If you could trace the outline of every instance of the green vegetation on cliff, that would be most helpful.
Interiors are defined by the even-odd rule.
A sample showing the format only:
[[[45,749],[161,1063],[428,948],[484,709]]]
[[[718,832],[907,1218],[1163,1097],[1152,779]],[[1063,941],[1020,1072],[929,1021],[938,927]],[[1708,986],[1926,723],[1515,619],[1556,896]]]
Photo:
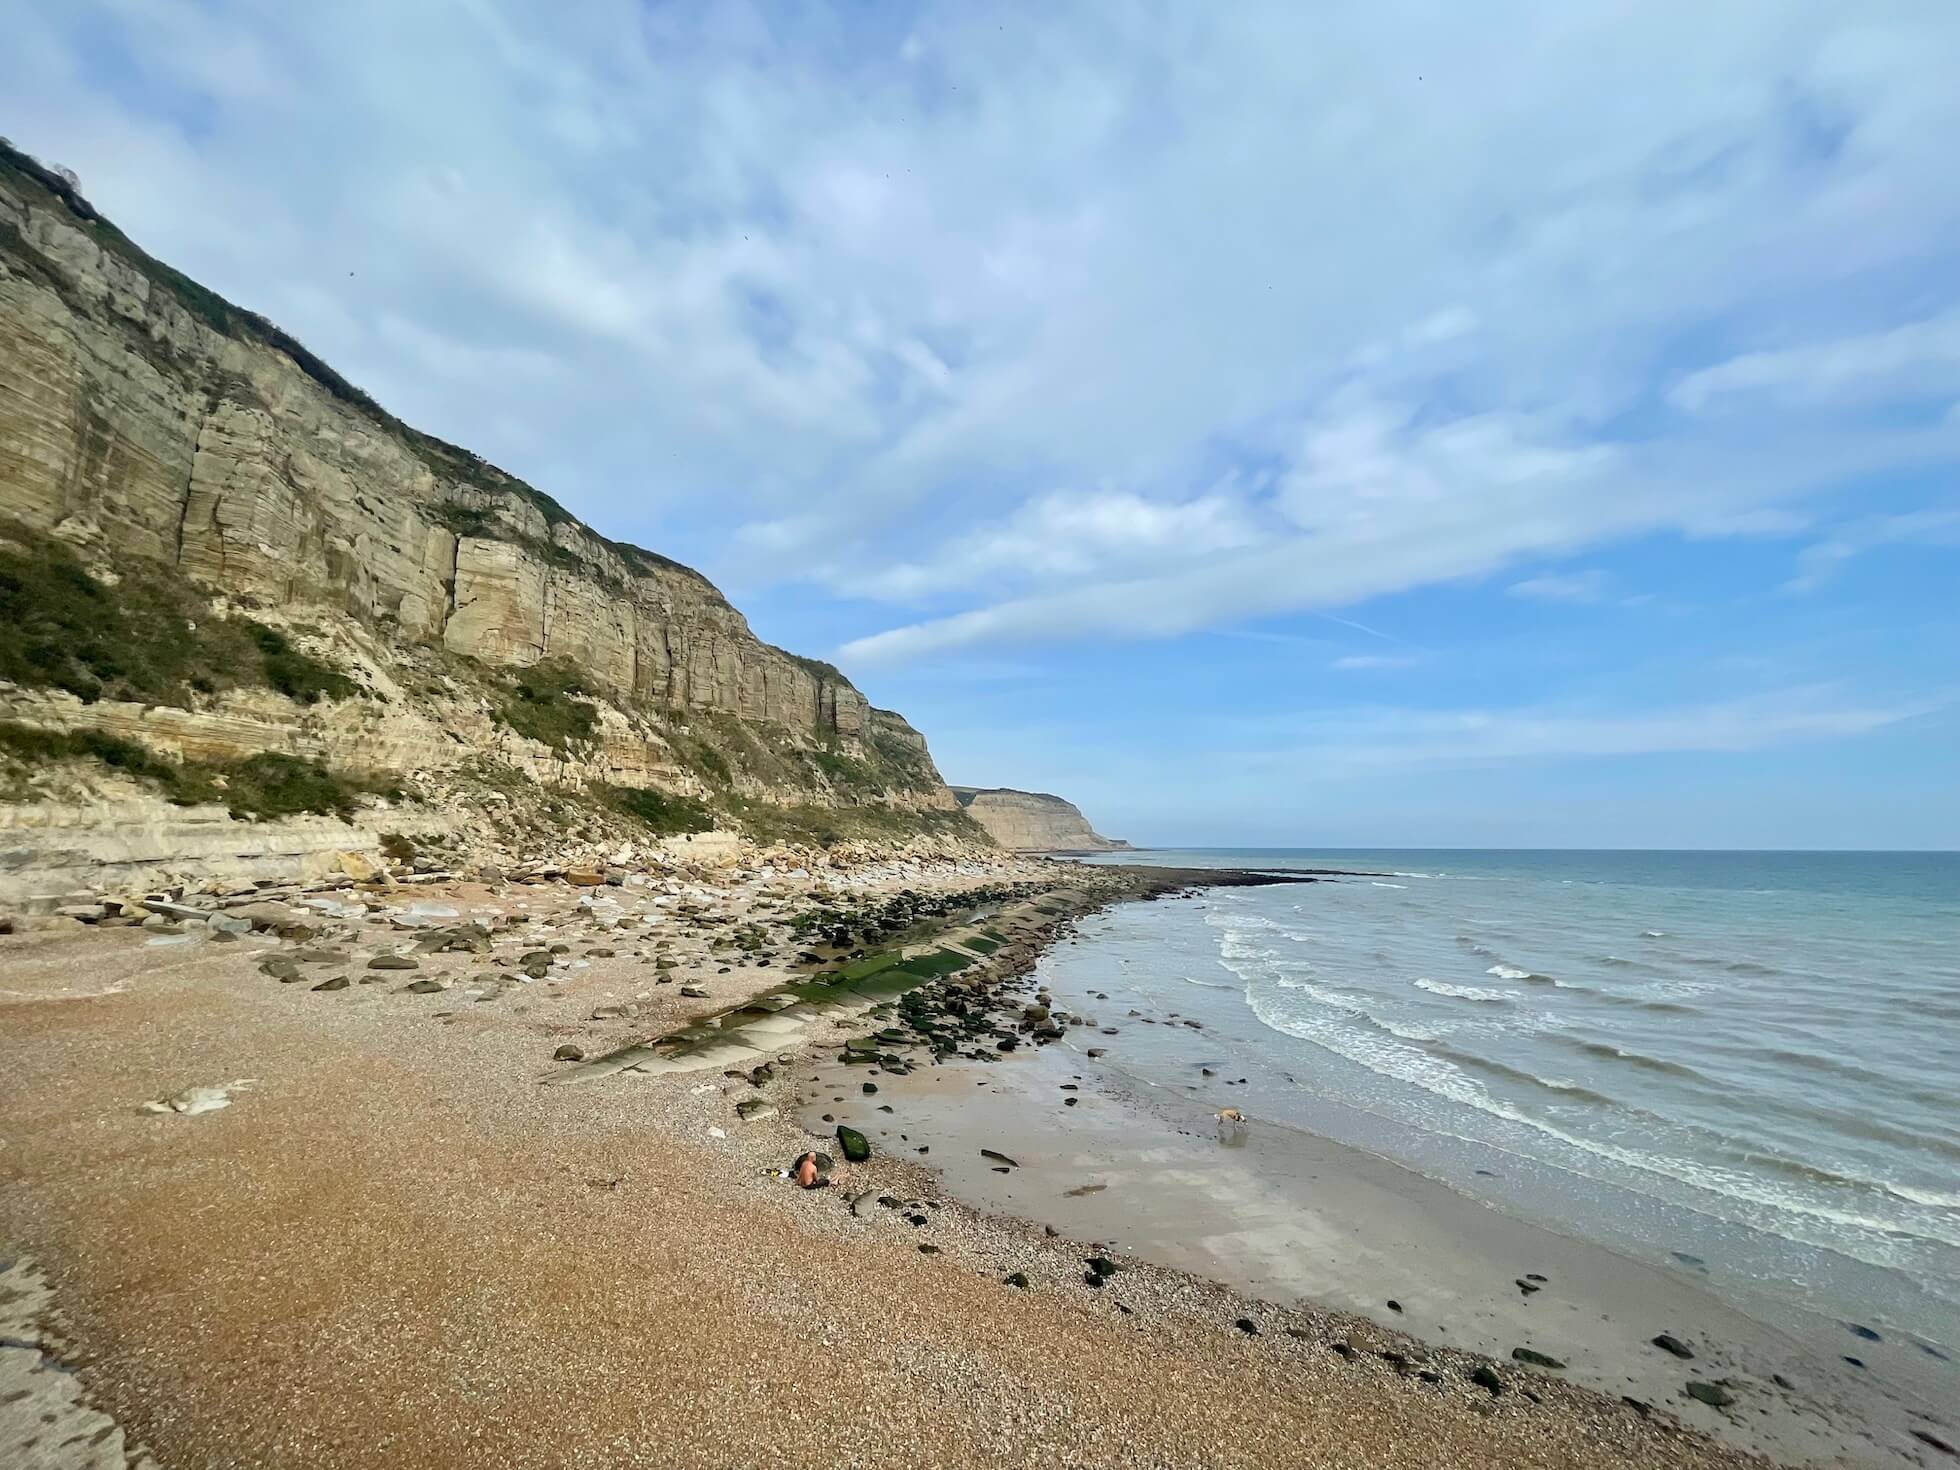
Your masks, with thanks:
[[[232,763],[177,762],[137,742],[97,731],[50,731],[10,721],[0,721],[0,760],[31,773],[59,761],[93,761],[153,787],[176,806],[223,802],[234,817],[269,819],[301,814],[351,816],[364,787],[328,771],[322,764],[268,751]]]
[[[12,521],[0,521],[0,678],[22,687],[63,689],[88,703],[107,698],[190,708],[193,696],[236,687],[266,687],[304,704],[348,698],[361,691],[343,672],[297,648],[286,634],[242,616],[222,617],[180,574],[159,565],[131,564],[112,582],[93,575],[65,543]]]

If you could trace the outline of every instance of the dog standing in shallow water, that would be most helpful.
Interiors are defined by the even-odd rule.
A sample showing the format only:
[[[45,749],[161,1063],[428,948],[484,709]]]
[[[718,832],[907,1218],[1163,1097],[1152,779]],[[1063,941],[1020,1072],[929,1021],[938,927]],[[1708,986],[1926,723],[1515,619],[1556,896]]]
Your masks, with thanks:
[[[1246,1126],[1246,1119],[1242,1111],[1234,1107],[1225,1107],[1216,1111],[1215,1115],[1220,1131],[1221,1138],[1230,1141],[1242,1139]]]

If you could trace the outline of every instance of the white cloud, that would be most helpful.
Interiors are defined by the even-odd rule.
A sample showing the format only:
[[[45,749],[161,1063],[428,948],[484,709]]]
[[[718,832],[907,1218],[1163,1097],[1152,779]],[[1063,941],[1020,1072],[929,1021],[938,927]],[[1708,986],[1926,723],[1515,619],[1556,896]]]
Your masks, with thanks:
[[[1610,588],[1611,576],[1598,568],[1569,573],[1540,575],[1511,584],[1506,590],[1513,597],[1543,601],[1573,603],[1594,603],[1603,600]]]
[[[1863,518],[1838,527],[1831,536],[1806,547],[1798,554],[1796,574],[1783,585],[1786,592],[1814,592],[1832,578],[1847,562],[1868,551],[1891,545],[1960,546],[1960,507],[1935,507],[1912,512]]]
[[[1960,311],[1952,311],[1887,330],[1744,354],[1687,375],[1668,394],[1672,402],[1689,411],[1702,412],[1744,397],[1841,408],[1864,401],[1871,395],[1935,397],[1943,408],[1960,388]]]
[[[1379,671],[1403,669],[1416,666],[1422,661],[1416,655],[1347,655],[1333,660],[1329,667],[1337,671]]]
[[[1258,723],[1281,743],[1235,750],[1233,758],[1296,764],[1373,766],[1756,751],[1793,744],[1855,738],[1951,707],[1951,699],[1861,700],[1828,686],[1802,686],[1723,701],[1630,710],[1551,705],[1454,709],[1360,707],[1269,717]]]
[[[852,657],[893,657],[982,641],[1154,636],[1502,573],[1644,533],[1786,533],[1850,475],[1953,459],[1960,424],[1814,423],[1786,406],[1949,391],[1955,317],[1926,315],[1950,275],[1960,212],[1946,141],[1960,132],[1960,11],[1937,5],[1851,13],[1824,0],[1707,8],[1675,0],[1638,7],[1239,4],[1152,11],[1050,7],[1004,22],[983,6],[840,10],[606,0],[547,10],[509,0],[266,6],[247,0],[75,0],[10,16],[0,84],[18,142],[79,169],[99,205],[150,249],[287,327],[406,418],[524,472],[605,530],[686,555],[737,581],[806,578],[943,612],[853,643]]]

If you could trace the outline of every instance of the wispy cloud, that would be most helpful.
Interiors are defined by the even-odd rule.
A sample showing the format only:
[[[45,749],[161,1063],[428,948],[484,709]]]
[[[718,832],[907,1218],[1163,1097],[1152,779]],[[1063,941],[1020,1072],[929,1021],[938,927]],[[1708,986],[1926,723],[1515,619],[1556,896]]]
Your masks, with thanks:
[[[1911,512],[1863,518],[1840,525],[1829,537],[1807,546],[1797,555],[1797,573],[1784,584],[1784,591],[1796,593],[1814,592],[1832,579],[1843,566],[1858,556],[1881,547],[1897,545],[1960,546],[1960,507],[1937,507]]]
[[[1610,575],[1598,568],[1569,573],[1540,575],[1511,584],[1506,590],[1510,596],[1531,600],[1572,603],[1596,603],[1606,596],[1611,584]]]
[[[1405,669],[1416,666],[1423,660],[1413,655],[1347,655],[1333,660],[1328,667],[1337,671],[1379,671]]]
[[[1245,746],[1233,758],[1255,758],[1287,765],[1336,762],[1363,766],[1595,758],[1697,753],[1744,753],[1795,744],[1858,738],[1952,706],[1952,696],[1883,700],[1863,699],[1831,686],[1802,686],[1729,700],[1642,709],[1588,708],[1555,704],[1450,709],[1359,707],[1273,716],[1258,722],[1278,743]]]

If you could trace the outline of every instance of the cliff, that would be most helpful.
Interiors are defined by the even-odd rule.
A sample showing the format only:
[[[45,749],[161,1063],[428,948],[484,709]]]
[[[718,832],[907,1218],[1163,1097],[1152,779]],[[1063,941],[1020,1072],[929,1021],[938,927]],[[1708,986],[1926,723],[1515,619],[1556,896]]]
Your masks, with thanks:
[[[1017,852],[1081,852],[1114,850],[1128,847],[1129,843],[1103,837],[1094,830],[1077,806],[1057,796],[1002,788],[988,789],[957,787],[951,789],[968,815],[975,819],[999,847]]]
[[[919,736],[897,713],[876,710],[836,668],[765,644],[705,577],[661,555],[602,537],[541,492],[469,453],[402,424],[284,332],[147,256],[90,206],[71,181],[0,143],[0,558],[0,594],[16,600],[0,630],[0,711],[15,803],[47,796],[27,770],[49,752],[19,731],[102,732],[171,761],[217,771],[271,752],[379,789],[402,777],[504,770],[554,789],[669,792],[688,806],[630,801],[668,827],[742,826],[761,836],[908,835],[921,830],[975,838]],[[204,665],[163,680],[154,666],[180,658],[169,644],[205,651]],[[439,802],[454,788],[438,779],[421,795]],[[323,670],[297,689],[289,667]],[[57,756],[103,759],[71,742]]]

